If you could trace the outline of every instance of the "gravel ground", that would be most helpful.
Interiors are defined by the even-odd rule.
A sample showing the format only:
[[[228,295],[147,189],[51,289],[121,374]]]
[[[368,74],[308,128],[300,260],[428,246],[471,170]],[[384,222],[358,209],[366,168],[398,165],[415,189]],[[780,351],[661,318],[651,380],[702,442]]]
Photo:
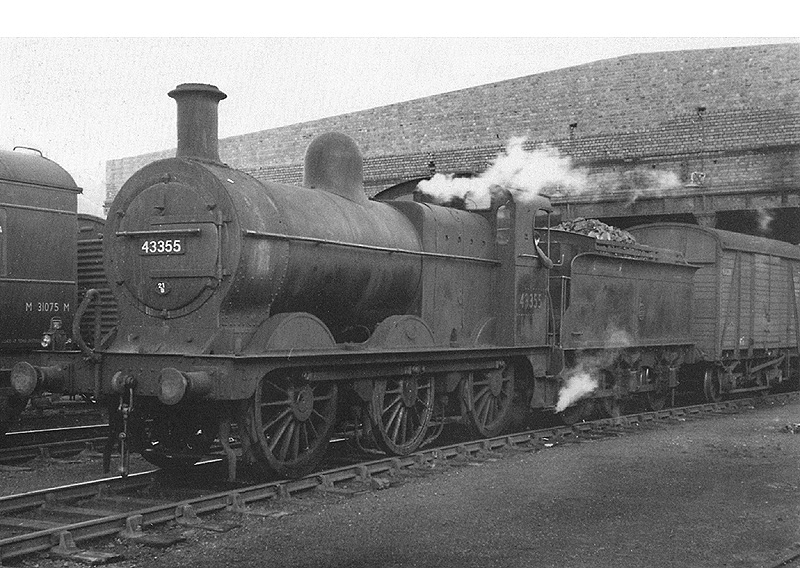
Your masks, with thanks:
[[[99,545],[99,550],[118,550],[127,558],[115,566],[276,567],[512,567],[768,567],[791,552],[800,540],[800,435],[789,432],[786,427],[800,422],[800,402],[676,424],[648,426],[638,433],[610,439],[511,455],[502,459],[464,467],[447,467],[431,475],[393,481],[390,488],[349,497],[319,494],[266,505],[288,514],[279,518],[241,517],[221,513],[214,520],[232,520],[245,525],[225,534],[183,529],[186,541],[163,551],[119,542]],[[69,561],[41,557],[22,560],[20,566],[46,568],[78,566]]]

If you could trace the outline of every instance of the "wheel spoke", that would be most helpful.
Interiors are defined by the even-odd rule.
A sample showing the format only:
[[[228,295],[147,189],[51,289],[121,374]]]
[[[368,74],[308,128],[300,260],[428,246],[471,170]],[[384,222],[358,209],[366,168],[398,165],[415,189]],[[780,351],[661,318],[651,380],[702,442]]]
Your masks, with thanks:
[[[262,403],[261,406],[263,407],[267,407],[282,406],[291,404],[291,399],[286,398],[288,399],[275,400],[268,402]]]
[[[391,397],[386,394],[384,394],[382,409],[381,413],[386,414],[394,405],[402,402],[402,398],[399,396],[391,396]],[[385,406],[386,400],[390,400],[389,404]]]
[[[489,424],[495,421],[498,415],[499,403],[499,397],[493,397],[490,405],[490,409],[487,415],[486,423]]]
[[[313,409],[312,412],[312,417],[315,415],[321,420],[324,422],[327,422],[327,420],[324,415],[323,415],[315,409]]]
[[[289,398],[289,392],[288,388],[286,389],[280,387],[275,383],[271,381],[264,381],[264,383],[273,389],[284,394]]]
[[[424,399],[419,396],[416,397],[413,406],[419,406],[423,408],[427,407],[430,403],[430,397],[428,394]]]
[[[397,386],[389,387],[388,381],[385,390],[385,394],[402,394],[403,389],[403,385],[402,381],[392,381]]]
[[[294,435],[295,426],[295,422],[291,419],[288,423],[288,428],[283,431],[283,435],[281,437],[283,441],[280,448],[278,452],[278,457],[284,461],[289,461],[285,458],[287,458],[288,451]]]
[[[293,452],[290,454],[292,459],[296,459],[300,454],[300,430],[302,426],[302,423],[295,423],[294,426],[292,436],[292,448]]]
[[[410,411],[406,410],[403,414],[402,419],[402,437],[400,441],[404,442],[409,439],[408,433],[410,417]]]
[[[488,386],[481,388],[474,396],[475,405],[477,406],[489,393],[490,395],[490,390]]]
[[[402,400],[398,398],[392,402],[389,406],[385,407],[382,413],[384,416],[392,407],[396,407],[395,408],[392,414],[387,422],[389,425],[402,407]]]
[[[274,436],[269,436],[266,429],[263,430],[270,440],[270,449],[273,450],[281,439],[288,428],[289,428],[293,421],[291,416],[287,416],[282,425]]]
[[[298,435],[300,445],[303,449],[307,449],[310,445],[308,435],[308,431],[307,426],[308,422],[304,422],[299,424],[299,437]],[[299,450],[297,454],[299,456]]]
[[[288,415],[291,411],[291,409],[290,408],[286,408],[275,418],[267,424],[264,426],[264,430],[268,430],[269,429],[283,418]]]
[[[409,408],[409,415],[412,411],[414,415],[409,417],[413,419],[413,423],[415,427],[422,423],[422,416],[420,412],[421,410],[424,411],[424,405],[420,410],[416,405]]]
[[[397,412],[393,416],[393,420],[389,422],[389,434],[391,439],[396,442],[398,441],[398,435],[400,428],[402,424],[402,419],[405,412],[404,406],[400,405]]]
[[[319,438],[319,434],[314,424],[312,418],[305,423],[307,428],[311,432],[313,441]],[[323,427],[325,423],[325,419],[317,413],[323,421]]]
[[[480,415],[485,407],[488,403],[488,400],[485,396],[474,399],[473,404],[476,414]]]
[[[482,407],[480,412],[478,416],[481,423],[483,424],[487,424],[487,418],[490,412],[492,399],[488,399]]]
[[[330,400],[334,397],[334,392],[332,388],[327,390],[323,390],[321,394],[318,394],[316,390],[313,391],[313,398],[314,402]],[[325,385],[319,385],[319,388],[323,389]]]

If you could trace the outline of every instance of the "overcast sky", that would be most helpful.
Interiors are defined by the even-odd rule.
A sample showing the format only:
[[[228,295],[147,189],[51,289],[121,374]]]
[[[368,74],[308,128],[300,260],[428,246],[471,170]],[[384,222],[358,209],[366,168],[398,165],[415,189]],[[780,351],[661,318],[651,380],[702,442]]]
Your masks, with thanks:
[[[175,103],[166,93],[184,81],[216,84],[229,97],[220,104],[220,138],[316,119],[633,53],[800,41],[792,37],[686,38],[545,38],[473,37],[413,38],[391,37],[369,38],[151,38],[0,38],[0,149],[10,149],[15,145],[33,146],[68,170],[89,199],[99,204],[104,201],[106,160],[175,147]]]

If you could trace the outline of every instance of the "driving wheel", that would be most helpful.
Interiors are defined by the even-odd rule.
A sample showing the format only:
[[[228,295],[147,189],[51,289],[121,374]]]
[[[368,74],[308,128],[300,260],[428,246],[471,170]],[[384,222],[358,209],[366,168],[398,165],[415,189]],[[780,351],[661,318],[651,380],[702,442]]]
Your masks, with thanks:
[[[310,472],[318,466],[329,444],[329,440],[336,421],[338,390],[335,382],[311,382],[304,379],[299,370],[281,370],[264,377],[259,383],[249,405],[247,434],[258,465],[268,474],[283,477],[300,477]]]
[[[512,407],[515,383],[515,374],[513,365],[507,365],[506,368],[488,371],[478,371],[469,373],[462,383],[462,394],[465,404],[465,414],[466,422],[474,434],[484,437],[493,437],[502,433],[511,421],[512,415]]]
[[[394,455],[406,455],[416,450],[424,440],[426,432],[430,423],[434,405],[434,382],[430,376],[379,379],[374,382],[372,398],[368,406],[368,411],[375,441],[384,452]]]

